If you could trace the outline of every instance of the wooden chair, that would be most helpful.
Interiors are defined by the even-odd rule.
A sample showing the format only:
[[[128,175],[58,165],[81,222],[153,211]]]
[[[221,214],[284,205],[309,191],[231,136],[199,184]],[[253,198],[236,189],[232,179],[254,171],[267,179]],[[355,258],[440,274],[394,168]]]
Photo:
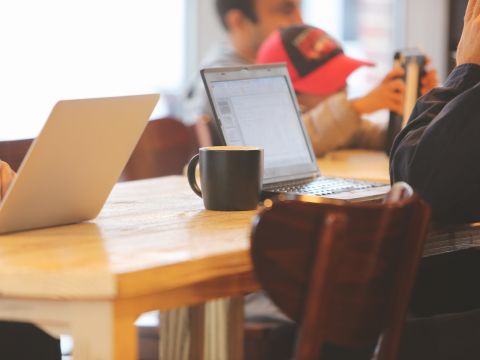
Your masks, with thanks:
[[[218,129],[213,119],[206,115],[198,117],[196,124],[194,126],[197,138],[198,143],[200,147],[214,146],[218,146],[225,145],[222,139]]]
[[[299,324],[296,354],[296,360],[341,359],[370,359],[375,348],[379,359],[394,359],[398,348],[401,329],[407,313],[409,298],[427,232],[430,213],[427,205],[403,185],[395,185],[385,204],[365,204],[322,201],[315,203],[292,200],[277,200],[258,215],[253,225],[251,253],[257,278],[272,300],[283,312]]]
[[[0,141],[0,159],[7,162],[11,167],[14,171],[18,171],[18,169],[26,154],[29,148],[33,141],[33,139],[21,139],[19,140],[14,140]]]
[[[120,178],[123,181],[140,179],[171,175],[182,174],[184,166],[188,163],[189,159],[198,151],[198,146],[194,127],[188,127],[178,120],[173,118],[162,118],[164,119],[153,120],[149,122],[144,132],[130,158]]]

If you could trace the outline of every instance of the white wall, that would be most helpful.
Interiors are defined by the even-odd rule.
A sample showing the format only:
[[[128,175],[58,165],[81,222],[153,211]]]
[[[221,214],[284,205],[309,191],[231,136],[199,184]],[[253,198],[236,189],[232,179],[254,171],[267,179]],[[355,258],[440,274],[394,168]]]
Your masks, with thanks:
[[[433,60],[433,64],[439,72],[440,81],[443,81],[447,75],[448,44],[449,8],[448,0],[398,0],[398,21],[397,28],[402,29],[397,34],[397,47],[419,47],[425,51]]]
[[[447,74],[448,30],[448,15],[449,7],[448,0],[398,0],[395,13],[397,21],[395,26],[397,30],[395,36],[396,48],[403,48],[416,46],[422,48],[432,58],[434,66],[438,69],[440,80],[444,80]],[[197,71],[200,62],[211,44],[223,36],[224,32],[218,20],[214,7],[215,0],[187,0],[187,6],[188,22],[193,25],[190,29],[190,40],[187,44],[187,75],[190,79]]]
[[[187,79],[191,79],[197,74],[200,63],[208,51],[211,45],[226,35],[216,13],[215,6],[215,0],[187,0],[187,23],[192,25],[188,27],[187,44]]]

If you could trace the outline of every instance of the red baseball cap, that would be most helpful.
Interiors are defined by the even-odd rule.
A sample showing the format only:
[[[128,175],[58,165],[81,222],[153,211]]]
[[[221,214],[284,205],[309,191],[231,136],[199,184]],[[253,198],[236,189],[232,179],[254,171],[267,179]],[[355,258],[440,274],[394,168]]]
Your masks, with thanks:
[[[264,64],[269,63],[286,62],[294,89],[299,92],[323,96],[332,94],[345,87],[348,76],[360,66],[374,66],[372,62],[358,60],[345,55],[340,44],[324,31],[318,28],[306,25],[295,25],[277,31],[268,37],[260,48],[257,57],[257,63]]]

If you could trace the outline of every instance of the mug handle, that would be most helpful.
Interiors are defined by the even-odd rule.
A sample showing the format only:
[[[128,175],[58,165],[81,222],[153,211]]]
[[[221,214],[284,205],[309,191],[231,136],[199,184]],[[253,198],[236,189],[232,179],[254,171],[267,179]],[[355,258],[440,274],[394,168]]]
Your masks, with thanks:
[[[189,162],[187,170],[187,175],[190,187],[199,197],[202,197],[202,193],[196,179],[196,169],[199,159],[199,154],[195,154]]]

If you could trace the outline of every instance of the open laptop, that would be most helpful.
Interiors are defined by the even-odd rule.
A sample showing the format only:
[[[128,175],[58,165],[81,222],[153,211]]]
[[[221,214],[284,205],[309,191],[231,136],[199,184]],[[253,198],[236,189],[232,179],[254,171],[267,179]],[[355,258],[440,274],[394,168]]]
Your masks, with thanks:
[[[309,138],[305,128],[293,88],[285,64],[272,64],[222,68],[210,68],[201,71],[203,81],[214,112],[219,131],[225,144],[229,146],[256,146],[264,148],[264,195],[268,196],[281,193],[304,195],[316,195],[328,198],[355,201],[377,200],[383,197],[390,187],[384,184],[321,176]]]
[[[0,206],[0,233],[2,233],[74,223],[94,218],[99,213],[138,141],[159,98],[158,94],[133,96],[61,101],[55,105],[43,129],[30,148],[13,182]]]

